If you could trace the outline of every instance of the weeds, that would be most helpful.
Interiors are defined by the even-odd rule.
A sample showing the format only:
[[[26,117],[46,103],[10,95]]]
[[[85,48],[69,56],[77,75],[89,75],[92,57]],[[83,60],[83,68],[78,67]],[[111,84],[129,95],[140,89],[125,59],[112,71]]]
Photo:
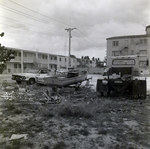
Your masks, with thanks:
[[[72,105],[69,105],[65,106],[60,109],[59,110],[59,114],[61,117],[70,118],[68,117],[79,118],[92,118],[93,116],[93,114],[91,112],[86,106],[82,105],[75,105],[77,106]]]
[[[62,141],[60,142],[59,142],[55,145],[53,149],[65,149],[66,148],[66,144]]]

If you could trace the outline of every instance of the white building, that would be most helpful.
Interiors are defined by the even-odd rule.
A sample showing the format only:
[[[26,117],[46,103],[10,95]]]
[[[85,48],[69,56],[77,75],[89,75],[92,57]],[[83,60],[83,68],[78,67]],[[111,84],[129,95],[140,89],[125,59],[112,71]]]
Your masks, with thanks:
[[[109,57],[113,56],[130,55],[138,55],[139,57],[139,67],[143,68],[144,69],[146,68],[146,64],[148,60],[150,62],[150,25],[146,27],[146,34],[142,35],[137,35],[119,36],[107,38],[107,66],[110,67],[111,65],[111,58]],[[148,64],[150,65],[150,63]],[[148,67],[150,68],[150,66]]]
[[[58,70],[62,68],[68,68],[69,61],[69,57],[68,56],[56,55],[53,54],[40,52],[34,51],[25,50],[21,49],[11,48],[7,47],[7,49],[13,49],[11,50],[16,51],[15,59],[12,59],[8,62],[7,63],[6,73],[16,73],[25,72],[25,69],[43,68],[52,69],[58,69]],[[74,56],[70,56],[71,62],[71,67],[76,67],[77,61],[76,57]]]

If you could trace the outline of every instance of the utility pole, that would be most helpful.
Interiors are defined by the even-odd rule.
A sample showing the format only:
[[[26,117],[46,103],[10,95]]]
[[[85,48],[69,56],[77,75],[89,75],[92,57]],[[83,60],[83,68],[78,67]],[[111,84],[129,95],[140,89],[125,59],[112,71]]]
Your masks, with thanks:
[[[72,39],[71,32],[73,30],[78,28],[73,27],[75,28],[66,28],[65,31],[66,29],[69,33],[69,62],[68,67],[71,66],[70,51],[71,51],[71,37]]]

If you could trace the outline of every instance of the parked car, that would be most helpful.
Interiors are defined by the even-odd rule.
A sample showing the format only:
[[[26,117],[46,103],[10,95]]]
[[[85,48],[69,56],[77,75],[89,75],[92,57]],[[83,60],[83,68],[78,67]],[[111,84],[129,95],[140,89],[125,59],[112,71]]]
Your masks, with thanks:
[[[12,74],[12,80],[16,80],[17,83],[21,83],[22,81],[25,82],[29,83],[30,84],[34,84],[36,81],[36,76],[40,74],[42,76],[46,75],[51,71],[47,69],[39,69],[41,70],[37,69],[30,69],[25,73],[16,73]]]
[[[61,70],[51,70],[50,72],[45,75],[39,74],[36,76],[36,82],[39,84],[45,84],[44,79],[44,78],[49,77],[57,77],[55,76],[63,77],[67,76],[68,72],[68,69],[67,71]]]

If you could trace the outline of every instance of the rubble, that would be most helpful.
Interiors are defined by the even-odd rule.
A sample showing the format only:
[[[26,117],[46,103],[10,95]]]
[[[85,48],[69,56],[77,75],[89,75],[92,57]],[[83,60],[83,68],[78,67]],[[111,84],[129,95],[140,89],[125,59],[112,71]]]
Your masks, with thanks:
[[[7,89],[6,85],[3,90],[0,87],[0,93],[1,99],[0,110],[1,124],[0,129],[1,131],[0,140],[4,140],[0,144],[0,148],[17,148],[15,144],[20,144],[20,149],[25,148],[39,149],[48,148],[55,148],[55,146],[59,146],[65,144],[65,149],[76,148],[84,148],[88,149],[95,148],[109,148],[113,149],[120,148],[150,148],[149,140],[150,136],[149,129],[150,131],[149,122],[150,103],[148,95],[146,100],[132,100],[125,96],[123,101],[122,97],[114,96],[110,98],[103,97],[99,97],[95,91],[93,86],[89,83],[88,85],[81,85],[77,91],[74,87],[57,89],[54,96],[52,95],[53,91],[47,86],[43,86],[19,84],[19,88],[12,91]],[[60,95],[62,102],[54,104],[51,104],[51,98],[56,99],[60,96],[57,95]],[[10,86],[17,86],[15,84]]]
[[[28,138],[28,134],[12,134],[9,140],[10,140],[23,139],[21,138],[27,139]]]

